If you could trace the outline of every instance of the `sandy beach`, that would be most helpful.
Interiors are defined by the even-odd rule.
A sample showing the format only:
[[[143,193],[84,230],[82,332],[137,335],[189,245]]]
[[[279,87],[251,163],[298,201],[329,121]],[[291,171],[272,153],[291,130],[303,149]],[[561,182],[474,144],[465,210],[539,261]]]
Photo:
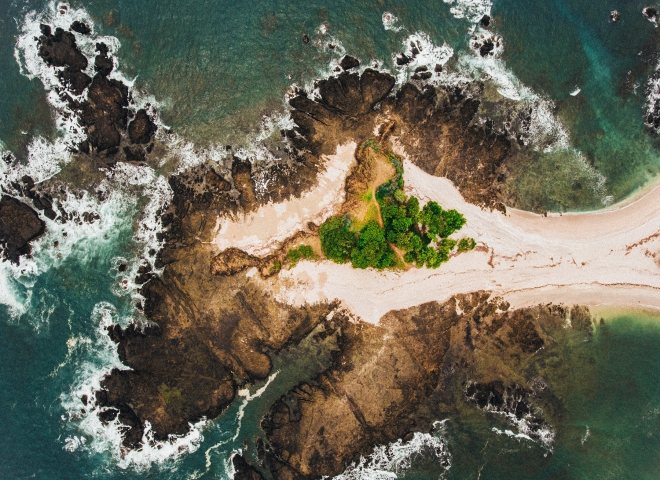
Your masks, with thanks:
[[[465,215],[468,223],[460,233],[475,238],[478,244],[474,251],[456,256],[436,270],[413,268],[404,272],[360,270],[330,262],[303,262],[264,282],[277,298],[287,303],[300,304],[337,299],[363,320],[375,323],[389,310],[405,308],[429,301],[443,301],[456,294],[479,290],[488,290],[507,299],[514,308],[543,303],[576,303],[597,306],[627,306],[660,311],[660,184],[645,190],[641,196],[604,210],[585,213],[539,215],[512,209],[505,214],[482,209],[465,201],[449,179],[428,175],[409,161],[404,159],[404,176],[407,194],[419,196],[421,203],[434,199],[445,208],[455,208]],[[219,247],[235,246],[259,254],[295,231],[295,224],[329,216],[333,208],[341,203],[329,199],[343,199],[341,174],[323,183],[323,195],[316,188],[303,197],[278,205],[267,205],[254,216],[220,228],[216,242]],[[355,145],[343,145],[329,160],[329,171],[347,172],[352,164]],[[302,205],[317,197],[328,200],[314,205],[315,209],[301,212]]]
[[[219,218],[218,229],[214,242],[220,250],[232,247],[239,248],[250,254],[257,256],[265,256],[278,249],[282,242],[304,227],[309,221],[319,224],[332,215],[345,200],[344,184],[349,173],[355,163],[354,154],[357,144],[348,143],[338,147],[335,155],[327,156],[324,171],[319,174],[316,186],[299,197],[290,199],[281,203],[270,203],[260,207],[257,211],[240,218]]]

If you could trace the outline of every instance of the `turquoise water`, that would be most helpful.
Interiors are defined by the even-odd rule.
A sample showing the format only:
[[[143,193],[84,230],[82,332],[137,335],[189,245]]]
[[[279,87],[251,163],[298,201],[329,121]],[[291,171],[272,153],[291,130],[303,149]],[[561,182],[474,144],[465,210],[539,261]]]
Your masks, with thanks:
[[[448,43],[458,52],[465,51],[467,22],[453,18],[447,5],[438,1],[322,1],[184,2],[168,0],[74,2],[90,11],[100,32],[118,37],[122,45],[119,55],[122,71],[162,104],[163,120],[182,136],[199,144],[243,142],[256,130],[262,115],[282,111],[284,91],[293,83],[305,84],[325,71],[338,52],[313,46],[316,41],[331,42],[364,60],[377,59],[387,66],[408,35],[419,30],[428,33],[436,44]],[[194,454],[141,471],[123,467],[85,427],[85,416],[66,407],[79,395],[78,386],[113,361],[111,349],[99,328],[104,311],[115,321],[128,321],[133,314],[131,298],[118,293],[114,258],[134,256],[130,218],[123,218],[107,235],[82,243],[72,254],[17,287],[28,308],[17,317],[0,305],[0,478],[19,479],[227,478],[227,458],[252,438],[268,405],[299,380],[315,375],[314,368],[298,350],[279,360],[280,372],[260,397],[248,403],[236,438],[241,398],[220,418],[203,428],[204,440]],[[607,178],[606,193],[620,200],[658,171],[660,164],[656,143],[642,127],[645,81],[657,61],[658,31],[640,15],[644,2],[586,1],[495,1],[494,29],[504,36],[506,65],[523,83],[556,103],[556,113],[566,126],[574,146]],[[478,414],[448,419],[442,436],[453,458],[447,478],[592,479],[616,478],[651,479],[660,471],[660,384],[656,370],[660,362],[660,319],[632,313],[608,319],[605,327],[598,327],[592,343],[567,347],[563,358],[572,374],[558,380],[555,387],[564,394],[568,406],[552,453],[532,442],[496,434],[491,428],[506,428],[500,421]],[[44,8],[44,0],[4,0],[0,6],[0,143],[19,156],[26,155],[28,143],[37,135],[55,139],[54,120],[40,81],[22,77],[13,54],[18,25],[28,10]],[[593,198],[576,198],[571,189],[574,156],[539,153],[538,166],[519,178],[516,186],[530,205],[589,208]],[[405,478],[437,478],[441,470],[436,461],[421,456]],[[384,31],[380,17],[385,10],[397,15],[402,31]],[[607,19],[611,8],[621,10],[622,22],[613,26]],[[66,448],[82,437],[85,443],[69,452]],[[302,42],[303,33],[311,37],[310,45]],[[327,34],[316,30],[327,23]],[[569,95],[578,86],[580,95]]]

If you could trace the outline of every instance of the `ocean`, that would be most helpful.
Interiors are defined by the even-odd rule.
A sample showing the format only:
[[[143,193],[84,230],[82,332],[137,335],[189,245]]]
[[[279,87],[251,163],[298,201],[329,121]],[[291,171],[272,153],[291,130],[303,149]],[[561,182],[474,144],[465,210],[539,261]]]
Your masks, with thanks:
[[[516,175],[510,187],[517,195],[520,207],[586,211],[620,201],[648,182],[660,169],[658,141],[644,126],[649,77],[658,66],[660,30],[640,13],[647,4],[639,1],[537,0],[428,0],[355,2],[351,1],[255,1],[92,0],[71,2],[71,8],[86,10],[99,33],[117,38],[120,72],[160,108],[161,121],[186,142],[209,149],[226,144],[249,146],[275,132],[285,110],[285,95],[292,84],[307,85],[329,72],[344,53],[394,71],[394,54],[404,50],[411,38],[422,39],[438,54],[446,43],[468,76],[489,78],[503,97],[542,105],[534,167]],[[103,427],[81,408],[80,397],[90,393],[102,374],[120,362],[103,328],[111,323],[127,324],[134,316],[135,293],[118,265],[144,251],[145,235],[135,235],[134,219],[143,205],[127,186],[101,205],[90,199],[70,199],[72,210],[85,206],[101,212],[102,221],[91,225],[49,225],[49,233],[35,246],[34,259],[17,267],[0,262],[0,478],[15,479],[217,479],[232,478],[231,455],[249,446],[269,405],[295,384],[318,373],[302,345],[276,359],[271,378],[242,392],[223,416],[199,426],[172,446],[119,457],[117,431]],[[656,479],[660,470],[660,317],[642,312],[606,312],[590,343],[563,345],[562,358],[573,374],[554,379],[553,387],[562,394],[567,409],[550,447],[530,439],[502,419],[476,412],[439,419],[435,431],[417,434],[410,441],[381,446],[373,456],[346,472],[342,478],[555,479]],[[58,139],[56,120],[40,78],[32,78],[16,46],[30,13],[52,9],[46,0],[1,0],[0,9],[0,148],[25,160],[58,150],[47,146]],[[470,54],[469,30],[488,11],[504,46],[498,59],[482,62]],[[588,194],[576,194],[576,182],[593,185]],[[618,23],[609,22],[610,9],[622,13]]]

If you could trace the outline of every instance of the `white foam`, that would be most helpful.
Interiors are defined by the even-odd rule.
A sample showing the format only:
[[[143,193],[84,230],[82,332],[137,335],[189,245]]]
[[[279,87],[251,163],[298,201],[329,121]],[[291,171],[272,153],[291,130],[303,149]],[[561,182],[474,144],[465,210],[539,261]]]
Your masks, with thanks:
[[[185,435],[172,435],[165,441],[156,441],[149,422],[145,422],[145,431],[142,439],[143,445],[139,450],[127,450],[122,445],[122,432],[124,428],[117,419],[107,424],[102,423],[98,417],[100,407],[95,404],[94,392],[100,389],[102,378],[114,368],[126,369],[119,359],[116,349],[116,344],[107,336],[107,327],[114,324],[127,324],[131,318],[117,318],[116,307],[106,302],[100,302],[94,308],[91,320],[98,325],[95,336],[91,338],[82,336],[73,338],[68,343],[69,350],[75,352],[66,354],[74,361],[78,360],[76,366],[76,382],[69,391],[61,395],[61,402],[66,412],[63,420],[75,427],[75,432],[63,439],[63,448],[69,451],[85,450],[90,452],[109,454],[113,463],[123,469],[129,468],[143,470],[155,464],[168,463],[196,450],[203,440],[202,429],[206,424],[205,418],[190,426],[190,432]],[[83,410],[80,398],[87,396],[88,403]]]
[[[521,439],[538,442],[546,449],[551,450],[553,445],[556,434],[554,430],[548,425],[535,429],[532,426],[535,419],[533,414],[529,413],[520,418],[508,411],[494,408],[489,405],[483,410],[505,417],[509,423],[516,427],[517,433],[507,429],[501,430],[493,427],[492,431],[498,434],[503,434],[521,440]],[[536,409],[537,416],[542,417],[542,410]]]
[[[653,130],[656,134],[660,134],[660,128],[655,128],[652,122],[648,122],[648,118],[660,114],[660,61],[656,66],[654,71],[647,82],[645,110],[645,122],[648,127]]]
[[[402,30],[404,28],[399,25],[399,19],[393,13],[389,12],[384,12],[382,15],[382,20],[383,26],[385,30],[393,31],[397,32]]]
[[[341,474],[335,477],[334,480],[378,480],[395,479],[410,469],[415,459],[422,453],[432,453],[442,466],[438,476],[442,478],[451,467],[451,456],[446,443],[442,436],[445,421],[434,423],[434,433],[424,433],[416,432],[410,440],[405,442],[401,439],[387,445],[377,446],[369,457],[361,457],[359,461],[351,465]]]
[[[523,83],[509,70],[501,59],[470,54],[459,56],[458,68],[466,75],[476,80],[482,80],[491,81],[496,87],[498,93],[504,98],[518,102],[525,108],[531,108],[531,120],[526,132],[529,144],[538,150],[547,152],[570,148],[570,137],[565,127],[554,114],[555,105],[553,101],[539,95]]]
[[[657,28],[658,28],[658,16],[656,12],[656,14],[652,16],[648,16],[647,13],[649,9],[654,7],[644,7],[642,11],[643,16]]]
[[[396,81],[399,86],[407,82],[412,72],[419,67],[426,66],[432,73],[436,64],[444,66],[454,54],[454,50],[445,43],[439,46],[434,43],[428,34],[424,32],[415,32],[407,37],[403,42],[404,52],[411,60],[405,65],[400,66],[396,65],[396,55],[393,56],[392,62],[397,68]],[[415,46],[419,52],[413,56],[411,44]],[[430,78],[429,82],[432,83],[434,80]]]
[[[462,19],[466,19],[471,22],[475,23],[479,22],[484,15],[491,15],[492,4],[492,0],[443,0],[443,2],[451,6],[450,11],[455,18]]]
[[[570,95],[574,97],[580,94],[581,92],[581,88],[577,86],[576,86],[574,90],[570,92]]]
[[[113,180],[113,188],[132,187],[139,187],[139,196],[147,200],[146,205],[142,208],[134,235],[134,239],[141,248],[140,257],[148,261],[154,268],[156,255],[163,246],[163,241],[158,238],[163,229],[161,214],[163,210],[171,202],[173,195],[171,188],[166,178],[160,175],[152,168],[146,165],[140,165],[125,163],[118,163],[113,170],[107,172],[108,178]],[[154,273],[160,273],[159,269],[154,269]]]

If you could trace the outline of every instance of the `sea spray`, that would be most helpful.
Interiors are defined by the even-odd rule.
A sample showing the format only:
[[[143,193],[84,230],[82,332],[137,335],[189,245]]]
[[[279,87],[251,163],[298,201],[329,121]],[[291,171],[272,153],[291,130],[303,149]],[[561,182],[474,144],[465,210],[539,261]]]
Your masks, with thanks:
[[[422,455],[432,456],[438,465],[439,478],[443,477],[451,467],[451,456],[443,436],[446,420],[441,422],[434,422],[432,433],[425,433],[415,432],[410,440],[406,441],[400,439],[387,445],[377,446],[369,456],[363,457],[357,462],[348,467],[342,474],[335,476],[333,480],[382,480],[398,478],[412,467],[416,459]]]

